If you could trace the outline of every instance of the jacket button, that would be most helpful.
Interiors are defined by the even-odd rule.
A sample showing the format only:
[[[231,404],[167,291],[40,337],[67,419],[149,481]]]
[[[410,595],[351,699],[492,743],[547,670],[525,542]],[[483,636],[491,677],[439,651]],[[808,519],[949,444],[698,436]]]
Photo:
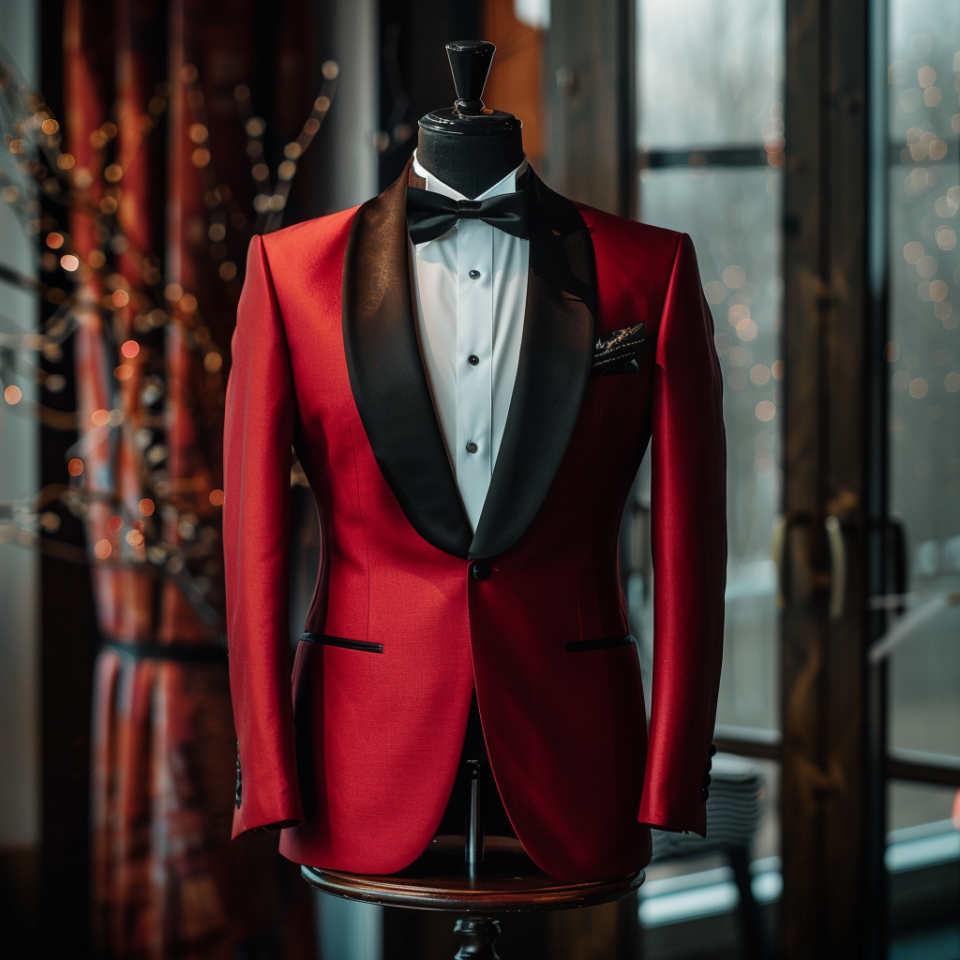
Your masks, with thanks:
[[[471,566],[471,572],[474,578],[479,581],[487,580],[492,574],[492,569],[488,561],[482,560],[477,560]]]

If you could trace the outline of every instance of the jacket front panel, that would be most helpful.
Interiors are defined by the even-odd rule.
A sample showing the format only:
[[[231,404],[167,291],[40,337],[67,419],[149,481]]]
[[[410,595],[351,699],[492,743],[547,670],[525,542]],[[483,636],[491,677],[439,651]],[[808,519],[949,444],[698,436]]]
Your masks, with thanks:
[[[588,378],[571,433],[545,497],[521,537],[503,552],[487,557],[489,577],[476,579],[470,558],[439,549],[413,527],[371,445],[345,355],[340,278],[354,213],[349,212],[271,235],[251,251],[246,312],[261,311],[234,345],[243,379],[231,377],[234,465],[227,491],[228,503],[263,495],[283,500],[277,469],[262,461],[260,475],[247,464],[250,455],[281,456],[285,439],[293,440],[314,492],[323,532],[323,564],[306,631],[329,642],[300,641],[294,668],[294,705],[285,718],[282,691],[267,705],[269,717],[250,718],[260,695],[255,670],[276,671],[283,653],[274,640],[275,659],[265,663],[257,636],[276,628],[268,591],[284,577],[266,543],[258,550],[268,582],[260,585],[261,610],[237,598],[231,627],[231,671],[249,807],[237,811],[235,833],[267,821],[289,823],[280,849],[297,862],[358,872],[387,873],[404,867],[424,849],[440,821],[456,772],[472,693],[475,688],[490,758],[506,810],[524,847],[544,870],[559,879],[585,880],[629,873],[648,862],[650,821],[702,830],[699,806],[689,786],[700,777],[705,757],[684,757],[680,800],[668,816],[645,817],[659,802],[644,785],[653,761],[666,777],[676,756],[647,757],[646,723],[636,646],[623,643],[629,632],[617,563],[619,526],[629,489],[657,419],[664,344],[641,355],[637,372]],[[596,257],[596,335],[644,322],[656,338],[681,254],[679,237],[583,209]],[[690,667],[702,699],[677,749],[707,751],[715,676],[701,681],[697,664]],[[274,429],[269,441],[244,443],[251,426],[247,388],[285,392],[287,402],[274,404]],[[230,589],[238,596],[257,548],[242,538],[240,513],[225,531]],[[712,397],[713,382],[688,395],[691,405]]]

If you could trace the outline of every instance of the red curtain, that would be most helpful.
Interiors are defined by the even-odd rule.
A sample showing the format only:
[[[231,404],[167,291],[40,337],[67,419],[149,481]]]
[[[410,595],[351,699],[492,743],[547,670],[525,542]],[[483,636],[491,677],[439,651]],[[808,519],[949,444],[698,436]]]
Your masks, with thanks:
[[[225,656],[221,648],[223,594],[219,536],[222,410],[232,324],[248,224],[242,212],[248,174],[247,137],[237,110],[237,86],[250,83],[255,21],[250,3],[143,0],[65,0],[65,135],[78,202],[70,212],[70,240],[81,265],[75,352],[80,436],[77,448],[102,648],[96,662],[93,720],[94,936],[99,957],[232,958],[240,945],[255,945],[259,956],[311,958],[313,937],[309,894],[293,866],[279,859],[273,834],[229,842],[236,758]]]

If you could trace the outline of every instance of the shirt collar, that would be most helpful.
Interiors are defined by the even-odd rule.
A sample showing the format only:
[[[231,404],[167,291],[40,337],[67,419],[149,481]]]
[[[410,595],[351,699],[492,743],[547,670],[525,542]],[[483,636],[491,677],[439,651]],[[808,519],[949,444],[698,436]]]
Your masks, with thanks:
[[[483,193],[474,199],[479,200],[516,192],[518,179],[525,173],[528,167],[528,159],[524,158],[520,165]],[[432,174],[420,165],[415,151],[413,157],[413,169],[417,175],[425,180],[425,190],[436,192],[455,200],[463,200],[467,198]]]

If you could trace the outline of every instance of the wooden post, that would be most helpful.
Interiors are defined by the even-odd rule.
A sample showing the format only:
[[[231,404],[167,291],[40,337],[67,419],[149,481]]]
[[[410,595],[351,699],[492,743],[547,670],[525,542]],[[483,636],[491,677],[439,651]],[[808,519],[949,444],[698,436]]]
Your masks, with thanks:
[[[786,170],[784,210],[785,508],[785,606],[782,623],[783,763],[782,799],[784,890],[781,916],[783,956],[788,960],[812,955],[851,958],[864,956],[866,864],[866,697],[865,693],[866,443],[865,381],[868,362],[866,343],[867,0],[787,0],[786,103]]]

